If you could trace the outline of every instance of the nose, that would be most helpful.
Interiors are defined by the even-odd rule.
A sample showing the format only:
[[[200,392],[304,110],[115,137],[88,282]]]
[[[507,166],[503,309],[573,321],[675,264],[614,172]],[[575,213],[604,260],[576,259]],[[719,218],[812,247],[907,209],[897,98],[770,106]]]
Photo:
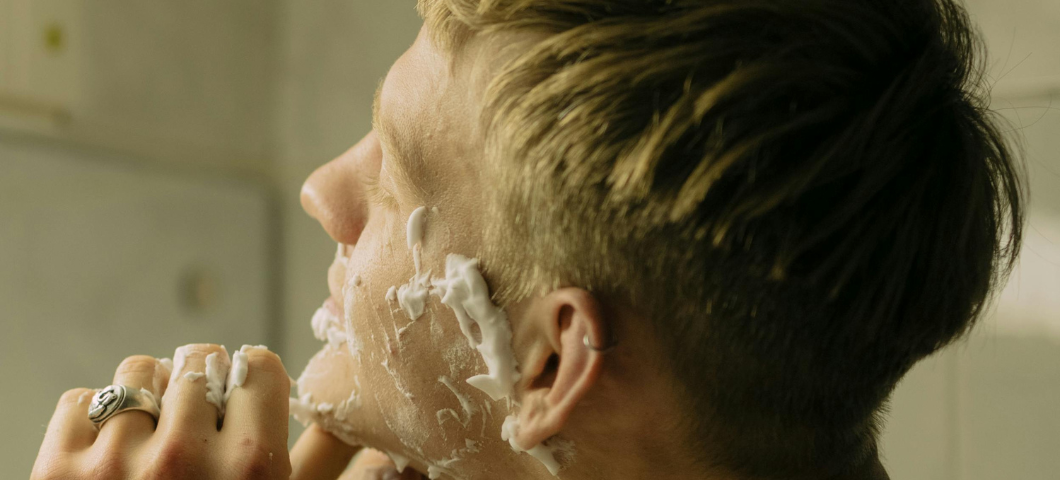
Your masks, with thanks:
[[[303,185],[300,196],[302,207],[309,215],[319,221],[331,238],[337,242],[350,245],[356,244],[368,220],[368,210],[363,180],[369,175],[378,175],[382,159],[382,150],[374,131],[340,156],[320,167],[311,174]]]

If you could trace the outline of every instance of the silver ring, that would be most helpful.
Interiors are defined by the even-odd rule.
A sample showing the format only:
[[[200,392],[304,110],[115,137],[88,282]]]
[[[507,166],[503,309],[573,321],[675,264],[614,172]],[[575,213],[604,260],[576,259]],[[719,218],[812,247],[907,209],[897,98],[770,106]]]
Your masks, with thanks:
[[[153,394],[143,389],[135,389],[120,385],[111,385],[95,393],[89,406],[88,417],[98,429],[108,420],[116,415],[127,411],[136,410],[148,413],[157,422],[161,413]]]
[[[589,335],[585,334],[583,337],[583,342],[586,347],[593,351],[601,354],[605,354],[610,352],[614,350],[617,345],[617,341],[612,340],[609,344],[603,347],[599,347],[592,345],[589,339]]]

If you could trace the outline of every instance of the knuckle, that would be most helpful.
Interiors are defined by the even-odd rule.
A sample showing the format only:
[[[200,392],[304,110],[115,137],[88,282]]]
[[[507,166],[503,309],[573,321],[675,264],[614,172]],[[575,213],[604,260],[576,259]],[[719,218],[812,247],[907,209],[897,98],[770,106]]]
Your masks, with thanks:
[[[185,442],[173,438],[162,443],[155,455],[146,477],[154,479],[185,478],[190,473],[189,468],[197,453]]]
[[[32,470],[30,477],[31,480],[53,480],[66,479],[74,477],[71,471],[69,463],[65,461],[61,461],[60,458],[50,457],[45,459],[39,457]]]
[[[97,461],[87,469],[87,478],[111,479],[120,478],[125,478],[127,472],[123,456],[118,454],[104,455],[97,456]]]
[[[287,478],[290,474],[290,466],[283,463],[285,455],[278,455],[274,452],[282,452],[286,453],[286,449],[278,449],[272,448],[251,437],[242,437],[237,445],[237,455],[233,456],[234,463],[231,467],[232,478],[245,479]]]
[[[120,363],[117,369],[117,375],[141,374],[147,372],[154,373],[156,365],[156,359],[152,357],[143,355],[135,355],[126,358]]]
[[[273,474],[271,466],[267,459],[256,458],[243,458],[239,460],[232,473],[232,478],[249,480],[254,479],[262,479],[273,478]]]

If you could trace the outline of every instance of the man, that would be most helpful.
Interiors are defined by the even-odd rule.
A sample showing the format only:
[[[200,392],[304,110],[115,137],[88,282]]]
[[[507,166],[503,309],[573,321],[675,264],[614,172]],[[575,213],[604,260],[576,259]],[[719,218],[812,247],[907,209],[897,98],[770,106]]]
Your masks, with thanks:
[[[437,478],[536,478],[887,479],[876,445],[882,405],[911,365],[967,332],[1017,255],[1022,223],[1021,187],[1015,165],[982,101],[973,38],[964,11],[949,0],[870,1],[824,0],[422,0],[425,25],[414,45],[395,63],[377,94],[374,132],[311,176],[301,193],[304,207],[340,246],[327,277],[332,296],[313,318],[313,328],[326,345],[301,375],[292,413],[314,423],[287,459],[283,454],[286,378],[276,358],[262,349],[246,349],[247,380],[231,393],[220,428],[195,376],[218,346],[188,346],[171,376],[151,358],[134,357],[120,367],[114,383],[140,388],[157,381],[166,406],[154,426],[149,415],[117,415],[95,433],[74,390],[61,401],[37,463],[38,478],[74,478],[88,474],[282,478],[336,478],[358,446],[371,446],[393,463],[366,456],[356,472],[393,468]]]

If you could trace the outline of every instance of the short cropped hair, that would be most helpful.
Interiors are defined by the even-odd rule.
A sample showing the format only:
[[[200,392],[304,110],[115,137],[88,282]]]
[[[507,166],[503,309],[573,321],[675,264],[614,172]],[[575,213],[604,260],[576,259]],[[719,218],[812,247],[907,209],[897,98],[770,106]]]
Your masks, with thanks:
[[[703,464],[758,478],[817,476],[842,472],[874,452],[880,413],[897,382],[916,362],[962,336],[984,312],[996,287],[1003,283],[1017,258],[1022,233],[1024,194],[1021,164],[1003,137],[1000,118],[989,110],[983,75],[984,48],[964,9],[952,0],[420,0],[420,10],[439,42],[455,49],[473,37],[513,31],[533,32],[535,40],[491,81],[483,114],[488,164],[497,176],[486,265],[499,299],[510,303],[552,286],[574,285],[586,288],[610,304],[627,306],[648,320],[673,375]]]

